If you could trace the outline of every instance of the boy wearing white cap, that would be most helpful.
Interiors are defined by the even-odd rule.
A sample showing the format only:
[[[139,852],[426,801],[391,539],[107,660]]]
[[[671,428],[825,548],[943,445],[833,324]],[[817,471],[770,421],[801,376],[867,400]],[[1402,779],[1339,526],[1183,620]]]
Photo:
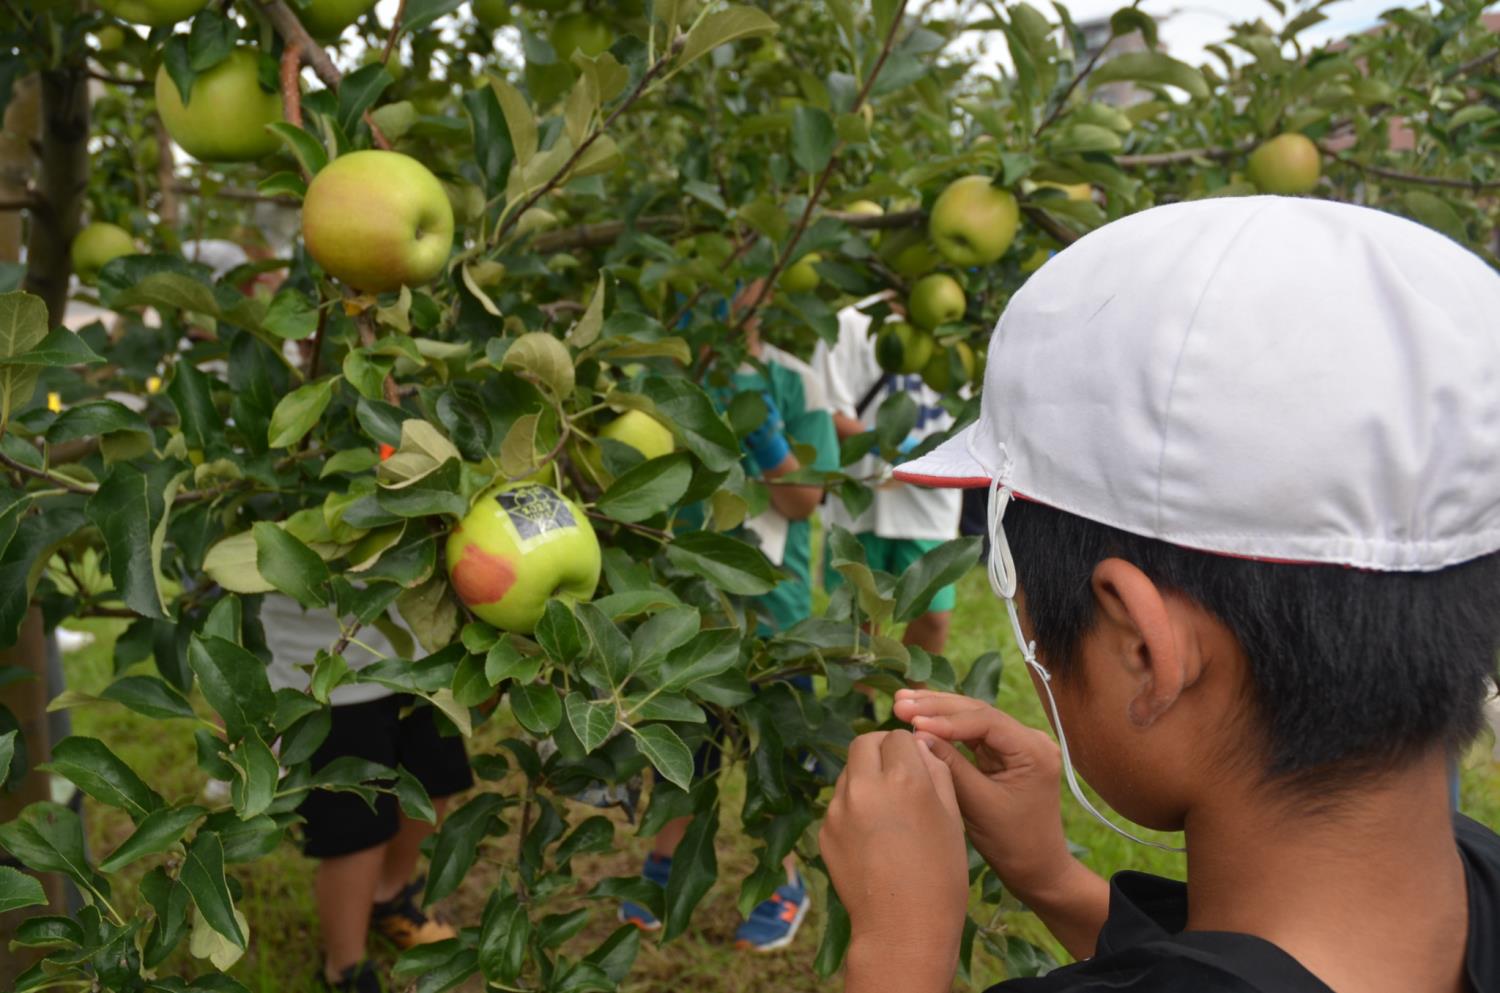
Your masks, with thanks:
[[[979,422],[898,474],[922,484],[990,488],[991,571],[1058,741],[975,700],[928,691],[901,691],[895,710],[915,731],[865,735],[854,742],[823,827],[822,853],[851,918],[847,990],[913,993],[951,988],[969,889],[963,835],[1080,961],[1043,977],[1002,982],[997,991],[1160,991],[1295,993],[1492,993],[1500,988],[1500,838],[1451,810],[1449,764],[1481,727],[1500,640],[1500,275],[1433,230],[1373,210],[1319,201],[1262,197],[1202,201],[1156,208],[1107,225],[1056,256],[1014,297],[993,336]],[[1060,773],[1085,807],[1075,768],[1122,817],[1154,829],[1185,831],[1186,884],[1125,871],[1105,882],[1070,855],[1060,826]]]

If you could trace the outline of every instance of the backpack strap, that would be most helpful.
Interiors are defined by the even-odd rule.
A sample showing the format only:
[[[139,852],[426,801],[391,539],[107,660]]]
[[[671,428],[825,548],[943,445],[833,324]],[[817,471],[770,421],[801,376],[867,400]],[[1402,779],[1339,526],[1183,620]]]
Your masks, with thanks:
[[[892,382],[893,376],[889,373],[883,373],[881,377],[874,382],[856,405],[856,418],[862,421],[868,408],[878,394]]]

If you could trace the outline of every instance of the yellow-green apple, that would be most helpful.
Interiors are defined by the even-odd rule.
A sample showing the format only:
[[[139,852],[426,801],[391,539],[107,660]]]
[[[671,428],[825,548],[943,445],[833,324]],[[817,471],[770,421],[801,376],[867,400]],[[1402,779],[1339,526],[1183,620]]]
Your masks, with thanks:
[[[778,285],[784,291],[790,293],[806,293],[814,291],[821,282],[821,277],[814,265],[822,260],[817,252],[809,252],[784,271],[778,279]]]
[[[1316,145],[1304,135],[1294,132],[1277,136],[1261,144],[1250,154],[1246,170],[1249,178],[1261,192],[1270,194],[1297,195],[1309,193],[1316,187],[1320,176],[1320,154]]]
[[[655,418],[643,411],[629,410],[603,427],[597,437],[610,439],[630,446],[648,460],[664,456],[675,450],[675,440],[671,431]]]
[[[922,278],[913,285],[908,300],[908,313],[912,321],[922,327],[930,329],[961,319],[966,309],[966,297],[960,284],[951,275],[936,273]]]
[[[423,284],[440,274],[451,252],[454,227],[453,211],[441,182],[416,159],[394,151],[364,150],[342,155],[323,168],[310,183],[303,203],[302,230],[308,253],[331,275],[355,289],[373,294]]]
[[[588,57],[594,57],[608,49],[613,42],[613,36],[608,24],[594,14],[580,12],[564,15],[555,22],[550,34],[550,39],[559,59],[568,61],[576,49]]]
[[[95,38],[97,49],[101,54],[114,52],[121,48],[125,41],[125,34],[124,29],[117,25],[107,25],[95,31]]]
[[[282,120],[282,102],[279,95],[262,89],[259,80],[259,57],[253,49],[241,48],[231,52],[226,59],[195,77],[186,103],[164,65],[159,68],[155,83],[156,108],[166,129],[173,141],[198,160],[213,162],[248,161],[268,156],[280,147],[280,140],[266,126]]]
[[[376,0],[312,0],[307,6],[298,11],[298,16],[313,38],[324,41],[334,39],[346,28],[375,5]]]
[[[574,603],[592,598],[601,573],[601,552],[597,537],[582,509],[552,488],[536,484],[506,484],[484,493],[459,525],[450,534],[446,547],[447,568],[455,592],[478,618],[502,630],[529,635],[534,630],[550,599]]]
[[[1042,181],[1035,184],[1036,188],[1043,189],[1055,189],[1064,193],[1069,200],[1076,201],[1087,201],[1092,200],[1092,186],[1087,183],[1078,183],[1070,184],[1048,181]]]
[[[935,391],[945,394],[971,381],[975,370],[975,356],[969,345],[961,340],[948,346],[937,346],[933,351],[921,374],[924,382]]]
[[[123,21],[157,27],[174,24],[193,16],[207,5],[207,0],[99,0],[98,6]]]
[[[493,31],[510,23],[511,19],[510,5],[509,0],[472,0],[471,10],[478,24],[487,30]]]
[[[939,264],[941,258],[928,241],[925,233],[915,229],[898,229],[885,238],[880,249],[880,255],[895,273],[908,280],[919,278],[929,272]]]
[[[934,202],[929,220],[929,232],[939,251],[953,264],[966,267],[989,264],[1001,257],[1014,239],[1019,220],[1019,209],[1015,197],[1008,191],[994,186],[988,176],[972,175],[951,182]]]
[[[73,270],[84,283],[93,283],[102,267],[117,257],[133,254],[137,251],[134,240],[129,232],[114,224],[103,222],[93,222],[84,227],[74,238],[70,249],[70,253]]]
[[[851,203],[845,208],[846,212],[860,216],[883,216],[884,208],[879,204],[869,200],[862,199]],[[865,231],[869,243],[873,246],[879,246],[881,233],[877,228]]]
[[[934,342],[930,335],[915,328],[905,321],[887,321],[877,335],[875,345],[877,362],[884,372],[908,374],[916,373],[924,369],[934,349]]]

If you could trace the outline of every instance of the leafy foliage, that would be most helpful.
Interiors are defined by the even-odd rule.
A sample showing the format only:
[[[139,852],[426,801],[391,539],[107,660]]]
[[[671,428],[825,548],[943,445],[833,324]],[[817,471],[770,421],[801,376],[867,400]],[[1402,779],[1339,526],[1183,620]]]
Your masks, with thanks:
[[[979,23],[918,22],[901,0],[729,4],[674,0],[612,4],[608,51],[564,56],[547,40],[553,13],[530,9],[496,37],[454,0],[409,0],[387,64],[374,64],[391,30],[367,16],[339,40],[341,63],[367,58],[337,84],[322,71],[295,94],[302,121],[272,124],[285,149],[254,164],[174,163],[137,72],[161,63],[183,93],[239,45],[255,44],[267,85],[288,47],[282,2],[213,5],[176,27],[124,31],[120,49],[101,50],[114,21],[71,5],[26,4],[0,27],[0,104],[29,71],[82,85],[88,69],[111,79],[93,104],[87,213],[128,227],[150,251],[111,260],[83,296],[112,313],[77,333],[59,327],[56,261],[34,249],[24,293],[6,269],[0,311],[0,643],[13,643],[30,604],[48,616],[129,616],[113,682],[94,699],[71,693],[59,706],[123,705],[196,742],[199,766],[232,786],[219,806],[180,803],[143,780],[100,739],[58,742],[48,769],[131,818],[134,831],[102,859],[86,854],[76,813],[37,803],[0,828],[0,845],[29,869],[66,875],[88,904],[78,921],[37,917],[26,942],[46,955],[17,988],[95,982],[113,989],[237,990],[219,971],[253,940],[225,866],[262,858],[294,830],[296,805],[314,787],[396,796],[409,815],[433,820],[433,804],[411,774],[349,759],[311,768],[335,687],[370,682],[422,698],[465,734],[508,711],[520,730],[475,764],[525,773],[519,796],[482,789],[447,815],[434,841],[426,900],[452,894],[481,856],[504,863],[481,919],[454,941],[409,952],[397,969],[423,990],[449,989],[477,973],[493,986],[534,990],[614,989],[634,962],[640,935],[626,928],[585,950],[573,938],[622,898],[649,903],[676,937],[717,878],[718,784],[694,773],[694,750],[716,747],[747,769],[743,825],[764,846],[740,903],[764,898],[790,852],[814,866],[822,792],[862,718],[859,684],[955,686],[953,665],[890,636],[978,558],[973,540],[935,549],[898,577],[873,570],[848,534],[832,535],[829,564],[847,579],[823,615],[766,635],[756,600],[785,576],[741,525],[770,499],[744,458],[740,439],[758,426],[728,378],[747,358],[739,290],[817,252],[815,292],[751,291],[767,340],[803,356],[836,333],[841,302],[910,283],[900,253],[924,246],[924,209],[953,177],[984,173],[1020,196],[1023,228],[999,263],[957,275],[969,298],[965,320],[939,329],[939,342],[982,344],[1005,301],[1048,254],[1110,219],[1176,198],[1250,194],[1243,159],[1260,140],[1294,130],[1318,143],[1324,168],[1316,194],[1368,203],[1434,226],[1491,258],[1500,180],[1495,44],[1474,1],[1388,13],[1379,29],[1333,46],[1307,46],[1321,3],[1235,27],[1207,65],[1191,66],[1162,51],[1153,19],[1131,6],[1108,20],[1112,58],[1093,58],[1067,9],[1008,3]],[[194,233],[246,240],[244,224],[294,207],[329,160],[386,142],[419,159],[440,177],[459,224],[447,265],[435,282],[373,297],[336,283],[300,248],[216,273],[181,242]],[[578,499],[604,546],[604,583],[592,603],[551,602],[533,634],[506,633],[467,618],[449,583],[443,538],[493,483],[534,476]],[[609,822],[565,801],[588,786],[655,780],[642,831],[697,812],[662,895],[632,879],[576,880],[572,859],[616,845]],[[338,615],[342,636],[309,664],[309,691],[272,690],[260,606],[272,592]],[[871,450],[894,457],[916,414],[900,401],[883,404],[871,431],[845,441],[841,471],[799,473],[857,510],[871,497],[852,467]],[[675,451],[652,458],[600,434],[623,411],[646,411],[671,432]],[[976,28],[1003,38],[1011,68],[998,79],[971,72],[956,43]],[[1042,952],[976,924],[969,930],[1021,975],[1044,968]],[[30,768],[12,716],[0,707],[0,782],[14,786]],[[400,655],[352,671],[342,653],[372,626],[391,633]],[[838,969],[849,925],[833,894],[816,967]],[[0,867],[0,911],[40,903],[34,879]],[[206,961],[197,979],[150,979],[185,941]],[[121,914],[112,884],[127,867],[144,871],[136,914]],[[971,665],[962,691],[994,696],[998,654]],[[1001,888],[976,861],[975,892],[993,904]],[[811,673],[827,685],[815,699],[784,682]],[[884,218],[842,212],[860,198],[884,202]],[[974,397],[957,389],[945,401],[963,423]],[[515,844],[497,847],[514,807],[523,811]]]

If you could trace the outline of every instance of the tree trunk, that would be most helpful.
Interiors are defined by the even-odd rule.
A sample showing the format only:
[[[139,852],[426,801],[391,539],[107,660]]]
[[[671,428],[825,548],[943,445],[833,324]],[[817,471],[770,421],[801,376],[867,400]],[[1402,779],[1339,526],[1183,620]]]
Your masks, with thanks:
[[[28,243],[26,290],[42,298],[48,309],[50,323],[55,326],[62,324],[71,274],[70,247],[79,228],[86,197],[89,168],[87,143],[90,111],[87,73],[81,62],[41,72],[41,134],[37,194],[40,201],[32,211]]]
[[[15,792],[0,793],[0,824],[14,819],[26,805],[50,799],[51,784],[49,775],[34,769],[51,758],[47,712],[46,644],[40,609],[32,607],[22,625],[18,642],[10,648],[0,652],[0,666],[17,665],[29,671],[34,678],[11,684],[0,691],[0,705],[8,708],[17,719],[27,755],[28,771]],[[32,908],[0,914],[0,949],[7,949],[0,957],[0,989],[12,989],[17,976],[36,959],[21,948],[11,953],[9,944],[16,928],[25,919],[40,913],[67,913],[64,879],[54,874],[38,874],[51,903],[49,907]]]
[[[35,171],[35,150],[39,142],[40,97],[38,79],[33,75],[17,80],[13,88],[11,100],[4,113],[4,131],[0,133],[0,202],[22,203],[30,196],[30,184]],[[22,242],[23,210],[0,210],[0,262],[19,262]]]

